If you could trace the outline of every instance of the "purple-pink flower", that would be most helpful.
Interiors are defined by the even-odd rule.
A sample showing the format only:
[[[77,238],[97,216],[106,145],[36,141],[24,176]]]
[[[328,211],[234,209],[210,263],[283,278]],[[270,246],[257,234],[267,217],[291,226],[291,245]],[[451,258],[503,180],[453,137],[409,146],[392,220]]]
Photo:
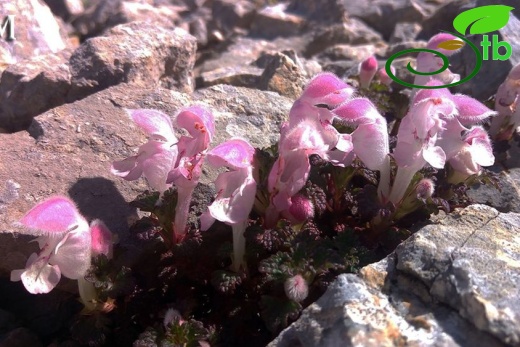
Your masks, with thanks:
[[[149,137],[148,142],[140,146],[137,154],[123,160],[114,162],[111,169],[112,173],[121,177],[128,181],[135,180],[142,176],[146,178],[152,188],[162,193],[170,186],[166,182],[168,174],[172,168],[177,158],[177,139],[174,134],[172,124],[169,116],[159,111],[147,109],[126,110],[136,125],[140,127]]]
[[[233,230],[233,246],[234,254],[232,268],[238,272],[241,267],[245,267],[244,257],[245,251],[245,239],[243,234],[247,226],[249,216],[255,200],[256,190],[256,182],[253,177],[253,168],[254,148],[245,140],[236,138],[227,141],[217,146],[207,153],[207,162],[215,168],[226,167],[231,170],[220,174],[215,182],[215,187],[217,191],[217,195],[214,202],[208,207],[208,211],[201,215],[201,230],[208,230],[216,219],[231,226]]]
[[[82,278],[90,267],[91,247],[91,235],[89,225],[85,219],[77,210],[73,202],[65,197],[55,196],[37,204],[20,221],[21,226],[27,228],[20,233],[28,235],[37,236],[36,240],[40,248],[39,254],[34,253],[28,258],[25,269],[11,271],[11,281],[17,281],[21,280],[27,291],[33,294],[48,293],[56,286],[62,275],[68,278],[76,280]]]

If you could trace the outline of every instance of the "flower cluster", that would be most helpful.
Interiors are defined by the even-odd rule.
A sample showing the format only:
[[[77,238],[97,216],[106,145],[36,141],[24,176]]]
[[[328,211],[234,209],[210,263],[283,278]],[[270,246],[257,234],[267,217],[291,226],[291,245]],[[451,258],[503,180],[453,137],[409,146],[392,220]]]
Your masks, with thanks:
[[[510,72],[504,82],[498,88],[495,99],[495,108],[498,113],[498,116],[494,118],[491,124],[490,133],[496,140],[509,140],[520,125],[520,64],[517,64]]]

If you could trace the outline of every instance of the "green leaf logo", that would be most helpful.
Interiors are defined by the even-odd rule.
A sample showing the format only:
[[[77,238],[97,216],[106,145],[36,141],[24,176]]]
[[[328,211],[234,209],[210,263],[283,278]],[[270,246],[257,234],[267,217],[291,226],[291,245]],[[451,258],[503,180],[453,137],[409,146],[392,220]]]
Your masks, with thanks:
[[[455,40],[450,40],[444,41],[438,44],[437,47],[438,48],[444,49],[447,50],[457,50],[463,47],[464,46],[464,42],[462,40],[458,39],[453,39]]]
[[[509,12],[513,10],[513,7],[502,5],[490,5],[474,8],[461,13],[453,20],[453,25],[456,30],[463,35],[466,35],[467,28],[469,28],[469,34],[485,34],[500,29],[506,25],[509,19]]]

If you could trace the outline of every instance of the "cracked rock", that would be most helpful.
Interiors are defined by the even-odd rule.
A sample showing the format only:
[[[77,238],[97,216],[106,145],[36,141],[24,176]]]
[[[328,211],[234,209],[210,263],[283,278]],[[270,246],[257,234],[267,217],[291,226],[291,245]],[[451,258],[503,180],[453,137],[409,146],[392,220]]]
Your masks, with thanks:
[[[520,237],[520,213],[503,213],[484,205],[473,205],[441,218],[435,223],[422,228],[398,247],[396,251],[383,260],[362,269],[359,275],[348,274],[340,275],[319,300],[304,310],[300,318],[280,334],[269,346],[273,347],[300,346],[520,346]]]

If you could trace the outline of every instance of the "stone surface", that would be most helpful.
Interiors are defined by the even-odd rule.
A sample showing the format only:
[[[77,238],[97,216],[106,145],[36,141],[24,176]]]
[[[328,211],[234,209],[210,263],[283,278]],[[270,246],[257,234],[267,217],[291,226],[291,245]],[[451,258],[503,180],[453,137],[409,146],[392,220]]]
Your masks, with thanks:
[[[134,154],[138,147],[145,142],[145,136],[129,120],[123,108],[152,108],[159,109],[173,116],[180,108],[193,104],[202,104],[212,109],[216,119],[216,133],[213,146],[235,136],[248,138],[253,146],[263,147],[270,146],[278,140],[280,124],[285,120],[292,104],[291,100],[272,92],[221,85],[200,90],[191,95],[157,87],[147,89],[134,85],[122,84],[97,93],[79,101],[55,108],[37,117],[29,129],[30,133],[0,134],[0,247],[0,275],[6,276],[12,269],[21,268],[25,265],[26,257],[36,250],[36,244],[26,242],[32,238],[13,236],[7,232],[17,231],[13,225],[36,203],[55,194],[68,195],[75,201],[83,215],[89,220],[96,218],[104,220],[109,228],[124,241],[128,227],[137,217],[135,210],[126,203],[148,188],[144,179],[128,182],[112,175],[109,170],[112,161],[119,160]],[[205,183],[217,173],[207,169]]]
[[[292,59],[289,56],[282,53],[276,53],[271,59],[260,78],[259,85],[259,89],[273,91],[295,100],[300,96],[308,79],[304,70]]]
[[[6,16],[14,15],[14,40],[5,39],[10,36],[8,28],[0,40],[0,72],[4,70],[8,65],[43,54],[56,53],[63,49],[67,48],[67,39],[64,31],[60,29],[60,26],[47,5],[39,0],[18,0],[8,1],[4,0],[0,2],[0,16],[3,27]]]
[[[253,88],[257,86],[264,70],[254,66],[246,65],[244,66],[219,68],[214,70],[201,73],[196,80],[196,88],[206,87],[219,84],[226,84],[236,86],[240,86]]]
[[[418,35],[422,28],[420,24],[415,22],[411,23],[405,22],[397,23],[391,36],[389,39],[389,43],[394,43],[412,40]]]
[[[255,14],[256,9],[254,5],[251,1],[239,0],[241,1],[231,0],[214,0],[211,5],[212,13],[212,19],[211,26],[220,31],[226,36],[228,36],[238,28],[244,29],[245,28],[249,28],[252,20]]]
[[[193,74],[193,66],[195,62],[196,39],[183,30],[177,28],[172,30],[160,27],[147,22],[134,22],[117,26],[108,31],[105,36],[96,37],[88,40],[77,49],[70,58],[70,65],[73,86],[68,97],[72,100],[76,100],[89,94],[119,83],[135,83],[145,86],[153,86],[157,85],[186,92],[192,91],[194,87]]]
[[[26,59],[23,63],[10,65],[2,74],[0,80],[0,127],[14,131],[25,129],[30,125],[33,117],[51,108],[67,102],[67,95],[71,87],[70,74],[68,63],[71,52],[65,49],[56,54],[49,54],[36,56],[30,59]]]
[[[72,17],[81,15],[85,10],[83,2],[80,0],[45,0],[45,2],[49,7],[54,14],[59,17],[66,21],[68,21]]]
[[[353,18],[343,23],[315,29],[312,33],[312,38],[305,49],[304,54],[305,57],[309,57],[321,52],[327,48],[339,44],[359,45],[368,44],[374,44],[381,43],[381,36],[376,32],[358,19]]]
[[[74,18],[71,22],[78,34],[85,38],[96,36],[101,34],[105,31],[119,24],[128,23],[132,21],[141,21],[169,28],[173,28],[178,21],[179,17],[179,13],[187,9],[182,6],[176,6],[164,4],[153,5],[153,2],[141,1],[107,0],[93,2],[81,15]]]
[[[363,268],[358,276],[352,274],[340,275],[319,300],[304,310],[301,317],[278,336],[269,346],[498,346],[520,346],[520,295],[520,240],[517,235],[520,230],[520,215],[515,213],[502,214],[490,207],[482,205],[474,205],[453,213],[419,230],[409,239],[403,243],[388,257],[380,262]]]
[[[301,31],[304,25],[304,18],[294,14],[286,12],[287,4],[282,3],[274,6],[269,6],[261,10],[255,15],[251,25],[250,35],[258,37],[269,38],[274,38],[280,36],[295,36]]]

